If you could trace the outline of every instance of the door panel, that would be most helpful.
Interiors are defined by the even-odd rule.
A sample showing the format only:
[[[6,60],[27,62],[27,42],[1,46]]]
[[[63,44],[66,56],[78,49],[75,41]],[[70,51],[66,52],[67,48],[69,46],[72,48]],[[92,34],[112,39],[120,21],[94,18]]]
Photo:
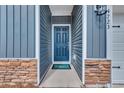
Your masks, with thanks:
[[[69,61],[69,26],[54,26],[54,61]]]
[[[114,27],[112,33],[112,68],[113,66],[112,71],[112,82],[115,83],[124,83],[124,28],[123,30],[124,26],[124,25],[120,24],[117,24],[121,26],[119,27]],[[114,25],[116,25],[115,23]]]

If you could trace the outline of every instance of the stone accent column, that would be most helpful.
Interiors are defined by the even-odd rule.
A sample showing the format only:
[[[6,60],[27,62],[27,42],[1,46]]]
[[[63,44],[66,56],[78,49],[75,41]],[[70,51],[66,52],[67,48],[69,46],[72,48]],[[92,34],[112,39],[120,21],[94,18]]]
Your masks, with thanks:
[[[37,59],[0,59],[0,87],[16,87],[20,88],[21,87],[36,87],[37,81]]]
[[[85,62],[85,85],[88,87],[107,87],[108,84],[111,84],[111,60],[103,59],[86,59]]]

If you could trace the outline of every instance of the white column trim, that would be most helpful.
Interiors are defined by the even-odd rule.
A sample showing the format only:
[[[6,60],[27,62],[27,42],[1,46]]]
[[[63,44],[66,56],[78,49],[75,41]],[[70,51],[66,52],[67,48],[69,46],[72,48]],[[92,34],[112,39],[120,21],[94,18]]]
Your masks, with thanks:
[[[108,19],[106,20],[106,22],[107,22],[107,20],[108,20],[109,23],[109,29],[106,29],[107,32],[106,31],[107,35],[106,36],[107,39],[106,39],[107,41],[106,42],[107,45],[106,45],[106,57],[107,57],[107,59],[110,59],[111,60],[111,83],[109,87],[112,87],[112,30],[113,30],[112,25],[113,25],[113,10],[112,10],[112,5],[109,5],[107,6],[107,10],[109,10],[109,16]],[[106,23],[107,24],[107,23]]]
[[[85,84],[85,60],[87,57],[87,5],[83,5],[82,8],[83,8],[82,11],[82,16],[83,22],[82,20],[83,27],[82,25],[83,29],[82,32],[83,30],[82,35],[83,38],[82,43],[83,51],[82,56],[83,54],[82,63],[83,61],[82,65],[82,69],[83,67],[82,72],[82,76],[83,80],[82,78],[82,83]]]
[[[40,80],[40,6],[39,5],[35,5],[35,49],[36,53],[34,54],[37,56],[35,56],[37,59],[37,83],[39,86]]]
[[[105,21],[109,20],[109,26],[110,28],[105,30],[108,32],[106,32],[107,34],[106,39],[107,37],[106,41],[107,39],[106,43],[107,41],[106,45],[107,43],[106,48],[106,55],[107,59],[111,59],[112,55],[111,51],[112,53],[112,23],[113,25],[112,18],[112,13],[113,15],[112,10],[112,5],[108,5],[107,8],[108,11],[109,9],[109,19],[108,19]]]

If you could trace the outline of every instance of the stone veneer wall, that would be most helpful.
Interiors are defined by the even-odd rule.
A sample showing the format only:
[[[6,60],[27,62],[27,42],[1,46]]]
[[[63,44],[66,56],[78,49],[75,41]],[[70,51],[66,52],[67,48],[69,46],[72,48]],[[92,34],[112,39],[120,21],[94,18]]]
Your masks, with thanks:
[[[17,88],[26,87],[38,87],[36,86],[37,82],[37,59],[0,59],[0,87],[19,87]]]
[[[102,60],[98,59],[86,59],[85,62],[85,84],[86,86],[90,85],[94,85],[96,86],[94,87],[99,87],[95,85],[103,85],[105,85],[101,87],[105,87],[107,84],[111,84],[111,60],[101,59]],[[94,86],[89,86],[92,87]]]

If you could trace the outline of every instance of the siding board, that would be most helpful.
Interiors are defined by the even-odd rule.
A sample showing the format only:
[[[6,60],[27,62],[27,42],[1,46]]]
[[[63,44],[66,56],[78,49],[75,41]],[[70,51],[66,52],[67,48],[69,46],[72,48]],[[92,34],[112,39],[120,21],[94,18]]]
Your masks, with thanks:
[[[20,6],[16,5],[18,6],[14,6],[14,17],[15,15],[14,24],[14,57],[18,58],[19,56],[20,58],[20,19],[19,21],[20,17]]]
[[[33,5],[29,6],[23,5],[10,5],[4,6],[6,5],[1,5],[0,8],[0,58],[31,58],[35,57],[35,25],[35,10]]]
[[[13,57],[13,6],[9,5],[7,7],[7,57],[11,57],[9,58]]]
[[[88,48],[87,54],[88,52],[88,57],[92,57],[93,53],[93,51],[92,46],[91,48],[93,41],[92,43],[93,34],[92,36],[93,32],[92,27],[93,29],[92,24],[89,23],[92,23],[93,19],[91,15],[92,15],[92,7],[88,6],[86,7],[88,7],[87,10],[88,14],[87,15],[88,18],[87,19],[88,23],[87,21],[88,24],[86,25],[88,26],[87,31],[88,29],[87,33],[90,38],[87,38],[87,43],[88,41],[87,46],[87,50]]]
[[[87,18],[88,16],[87,21],[87,57],[90,58],[106,58],[106,38],[105,40],[106,36],[106,15],[103,15],[99,16],[97,15],[95,11],[94,13],[94,6],[90,5],[88,5],[87,8]]]
[[[35,15],[34,10],[35,12],[34,8],[35,10],[34,6],[30,6],[32,5],[28,6],[28,55],[29,57],[33,57],[34,55],[35,54],[33,49],[35,49],[35,44],[32,42],[35,42],[35,36],[34,38],[35,32],[34,34],[35,26],[34,28],[35,22],[35,17],[34,19]]]
[[[0,5],[1,9],[0,13],[1,11],[0,16],[1,14],[0,19],[1,17],[0,22],[0,28],[1,26],[0,30],[1,34],[0,35],[0,56],[1,58],[5,58],[6,56],[6,29],[7,31],[6,27],[7,29],[6,24],[7,20],[6,15],[6,7],[7,6],[3,5],[1,7]]]
[[[100,50],[99,43],[100,42],[99,39],[100,39],[99,34],[99,16],[96,15],[96,12],[95,14],[92,7],[93,22],[92,20],[93,29],[92,27],[93,33],[93,39],[92,37],[93,41],[93,46],[92,44],[93,50],[93,57],[94,57],[98,58],[100,54],[99,53],[99,48]]]
[[[72,13],[72,35],[71,33],[72,37],[71,35],[72,41],[72,64],[74,67],[79,76],[79,77],[82,81],[82,6],[76,6],[78,5],[74,6]],[[76,60],[73,58],[75,54],[76,58]]]
[[[44,75],[45,75],[48,68],[52,63],[52,57],[51,53],[52,55],[51,50],[52,52],[51,45],[52,43],[51,42],[52,38],[51,37],[52,33],[51,35],[51,13],[49,8],[50,7],[46,5],[42,5],[41,7],[40,5],[40,79],[42,80]]]
[[[106,27],[105,23],[106,25],[106,20],[105,19],[106,15],[103,15],[100,19],[100,34],[101,40],[100,38],[100,57],[106,57]],[[105,47],[103,48],[101,48],[101,47]],[[104,19],[104,20],[103,21],[103,19]]]
[[[28,44],[27,39],[27,30],[28,32],[27,23],[27,7],[28,6],[25,5],[21,6],[21,57],[27,57],[27,42]]]

